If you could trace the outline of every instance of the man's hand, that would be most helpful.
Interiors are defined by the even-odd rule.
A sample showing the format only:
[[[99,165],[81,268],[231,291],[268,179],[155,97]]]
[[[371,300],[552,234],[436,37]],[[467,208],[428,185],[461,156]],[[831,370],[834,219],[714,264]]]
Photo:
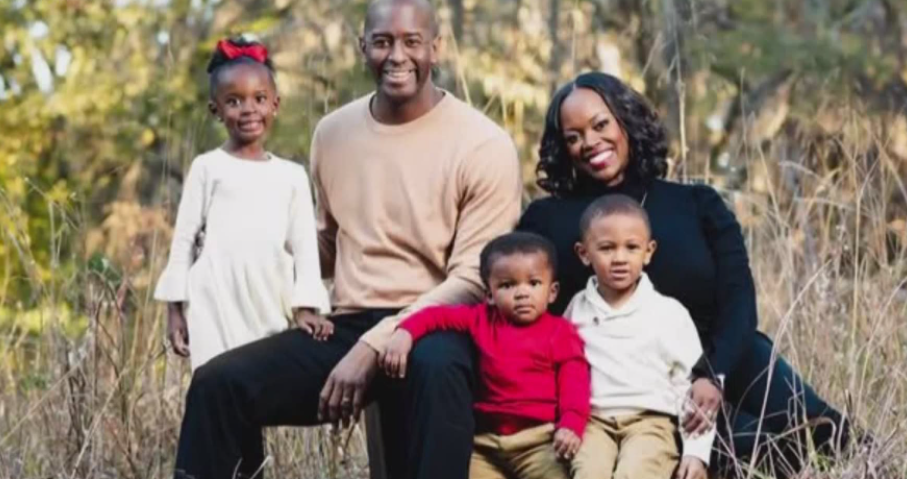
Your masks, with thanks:
[[[392,336],[385,350],[380,359],[381,367],[389,377],[403,379],[405,376],[408,355],[412,349],[413,341],[411,334],[404,329],[397,329]]]
[[[189,348],[189,339],[186,321],[183,308],[183,303],[179,302],[172,302],[168,304],[168,319],[167,336],[175,354],[182,357],[189,357],[190,353]]]
[[[334,333],[334,325],[331,321],[307,308],[296,309],[294,319],[297,326],[304,331],[312,335],[314,339],[321,341],[325,341]]]
[[[345,428],[352,422],[358,421],[363,405],[365,392],[378,367],[378,354],[372,347],[359,340],[340,361],[331,372],[320,394],[318,417],[320,421],[328,421],[336,426],[342,424]]]
[[[684,432],[691,436],[698,436],[706,432],[713,426],[722,402],[722,392],[709,380],[705,378],[699,378],[694,381],[690,393],[691,410],[687,412],[683,418],[682,425]]]
[[[555,432],[553,444],[557,456],[562,459],[566,460],[570,460],[575,456],[579,449],[581,444],[581,440],[571,429],[561,428]]]
[[[675,479],[708,479],[707,468],[701,459],[691,456],[684,456],[681,461],[675,475]]]

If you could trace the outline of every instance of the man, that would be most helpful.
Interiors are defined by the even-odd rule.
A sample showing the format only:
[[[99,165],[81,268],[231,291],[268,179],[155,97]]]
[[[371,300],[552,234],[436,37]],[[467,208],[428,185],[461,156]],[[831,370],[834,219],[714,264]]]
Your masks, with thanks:
[[[299,328],[247,345],[215,358],[196,372],[189,389],[177,456],[177,475],[187,474],[199,479],[227,479],[235,474],[252,476],[263,461],[261,427],[275,425],[310,425],[328,421],[345,424],[358,417],[368,395],[380,401],[388,472],[391,478],[465,479],[472,446],[472,351],[468,338],[446,332],[424,340],[413,352],[407,380],[375,379],[378,355],[399,320],[419,308],[433,304],[477,302],[484,296],[478,270],[479,251],[489,239],[511,230],[519,215],[521,186],[516,150],[506,133],[484,116],[434,85],[431,71],[438,58],[438,28],[432,7],[424,0],[379,0],[370,4],[360,45],[365,61],[377,82],[377,92],[338,109],[318,123],[312,142],[312,173],[318,197],[317,209],[322,271],[334,279],[332,324],[336,330],[327,341],[318,341]],[[313,312],[300,312],[304,324],[318,324]]]

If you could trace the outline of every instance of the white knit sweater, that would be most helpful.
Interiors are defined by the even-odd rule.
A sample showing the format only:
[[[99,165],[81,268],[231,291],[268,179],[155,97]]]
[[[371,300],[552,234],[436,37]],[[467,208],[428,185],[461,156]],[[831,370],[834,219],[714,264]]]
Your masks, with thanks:
[[[643,274],[633,295],[625,304],[618,308],[611,307],[598,292],[598,280],[593,276],[589,281],[586,288],[575,296],[568,307],[565,314],[577,327],[585,345],[585,353],[591,366],[593,414],[600,417],[612,417],[644,411],[653,411],[681,417],[691,384],[690,379],[691,369],[702,353],[699,337],[688,311],[677,300],[662,295],[656,291],[647,276]],[[706,434],[693,438],[683,434],[683,454],[697,457],[708,465],[715,432],[714,428]]]

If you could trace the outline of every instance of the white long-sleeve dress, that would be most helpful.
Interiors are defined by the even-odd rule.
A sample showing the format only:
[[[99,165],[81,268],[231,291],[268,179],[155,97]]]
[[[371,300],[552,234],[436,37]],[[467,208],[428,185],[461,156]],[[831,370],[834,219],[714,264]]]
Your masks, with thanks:
[[[154,295],[155,299],[167,302],[188,302],[187,323],[193,371],[215,356],[228,350],[286,329],[292,316],[292,308],[310,307],[325,315],[329,310],[328,294],[321,280],[313,206],[308,177],[301,165],[270,155],[266,161],[253,161],[236,158],[220,148],[194,158],[186,179],[179,207],[168,263],[159,280]],[[193,246],[197,235],[204,225],[205,232],[204,246],[200,255],[193,264]]]

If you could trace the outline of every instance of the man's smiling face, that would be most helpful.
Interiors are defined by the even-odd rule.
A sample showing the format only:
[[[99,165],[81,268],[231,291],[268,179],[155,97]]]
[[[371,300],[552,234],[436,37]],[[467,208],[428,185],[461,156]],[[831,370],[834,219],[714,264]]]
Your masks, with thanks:
[[[381,2],[370,9],[364,34],[360,42],[366,64],[376,80],[379,94],[385,97],[393,103],[404,103],[416,97],[431,77],[431,70],[437,61],[438,35],[432,12],[417,2]]]

